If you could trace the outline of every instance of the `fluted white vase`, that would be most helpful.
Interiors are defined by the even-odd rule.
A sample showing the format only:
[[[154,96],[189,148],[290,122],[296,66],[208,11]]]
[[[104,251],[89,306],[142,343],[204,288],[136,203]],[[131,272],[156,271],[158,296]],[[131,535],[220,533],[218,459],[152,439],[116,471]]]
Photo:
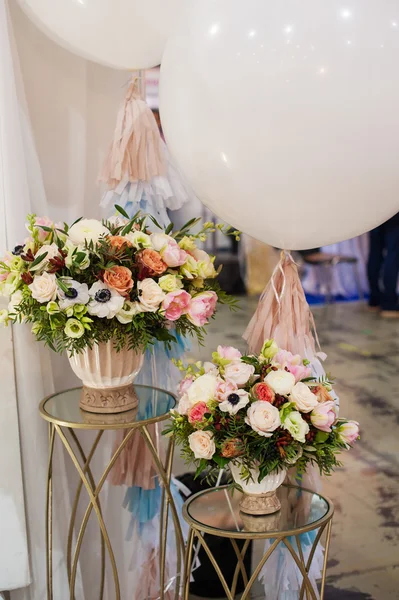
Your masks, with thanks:
[[[134,380],[143,366],[144,355],[143,351],[124,349],[117,353],[112,340],[106,343],[95,344],[92,348],[86,347],[83,352],[68,357],[73,371],[83,383],[83,387],[80,404],[81,408],[90,412],[111,414],[130,410],[136,407],[138,403],[138,398],[133,385]]]
[[[281,486],[286,477],[286,469],[275,471],[265,477],[260,483],[258,482],[259,474],[259,469],[255,468],[250,471],[252,477],[249,481],[245,481],[241,475],[241,471],[242,465],[241,461],[237,460],[229,464],[234,481],[242,488],[243,494],[240,504],[240,510],[248,514],[261,515],[272,514],[280,510],[281,505],[276,493],[277,489]]]

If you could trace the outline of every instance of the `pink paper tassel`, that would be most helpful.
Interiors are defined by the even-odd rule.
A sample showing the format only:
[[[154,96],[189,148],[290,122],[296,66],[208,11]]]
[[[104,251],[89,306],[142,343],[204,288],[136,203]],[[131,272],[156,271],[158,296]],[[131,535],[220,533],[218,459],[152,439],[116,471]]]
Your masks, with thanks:
[[[146,490],[155,489],[155,478],[157,474],[153,464],[152,456],[141,434],[137,430],[132,436],[117,460],[109,475],[109,480],[112,485],[126,485],[130,487],[137,486]],[[117,432],[113,452],[118,448],[126,435],[126,431],[122,430]],[[153,440],[155,440],[155,425],[148,425],[148,430]]]
[[[123,180],[134,182],[139,180],[148,182],[154,177],[166,174],[167,167],[160,134],[155,118],[148,104],[140,98],[135,79],[129,87],[124,102],[118,114],[114,137],[109,153],[105,161],[99,180],[106,183],[112,190]]]
[[[315,339],[318,345],[318,340],[313,316],[308,305],[298,272],[297,267],[290,253],[283,251],[279,262],[259,301],[256,311],[243,336],[248,344],[250,352],[257,354],[259,353],[265,340],[274,338],[279,347],[312,360],[316,356]]]

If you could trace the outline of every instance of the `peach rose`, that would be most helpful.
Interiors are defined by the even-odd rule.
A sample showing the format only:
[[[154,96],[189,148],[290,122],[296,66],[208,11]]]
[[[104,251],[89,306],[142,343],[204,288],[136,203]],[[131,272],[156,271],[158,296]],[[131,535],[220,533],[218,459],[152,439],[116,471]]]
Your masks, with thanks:
[[[137,261],[139,268],[139,278],[142,279],[150,277],[158,276],[165,272],[168,268],[166,264],[162,259],[160,255],[157,251],[147,248],[137,253]]]
[[[122,249],[124,246],[131,247],[132,247],[132,245],[129,240],[125,237],[124,237],[118,235],[114,236],[109,236],[108,240],[112,248],[113,248],[117,251]]]
[[[127,267],[119,266],[115,266],[110,269],[106,271],[104,275],[104,281],[109,287],[113,289],[119,293],[123,296],[127,296],[132,289],[134,283],[132,277],[132,272]]]

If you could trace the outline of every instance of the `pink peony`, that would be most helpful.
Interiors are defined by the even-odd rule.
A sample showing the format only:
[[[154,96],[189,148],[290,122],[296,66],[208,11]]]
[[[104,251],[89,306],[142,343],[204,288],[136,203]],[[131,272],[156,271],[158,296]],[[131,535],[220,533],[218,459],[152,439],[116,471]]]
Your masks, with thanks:
[[[275,394],[271,387],[267,383],[263,382],[259,382],[253,386],[251,391],[253,396],[260,401],[264,401],[269,402],[273,405],[275,398]]]
[[[273,360],[273,365],[278,366],[282,369],[287,368],[289,372],[293,374],[295,378],[296,383],[310,376],[311,374],[311,369],[308,367],[303,365],[303,361],[300,354],[294,355],[290,352],[286,350],[280,350],[275,356]]]
[[[219,345],[217,349],[217,352],[221,358],[234,361],[235,360],[240,360],[242,355],[240,351],[234,347],[224,346]]]
[[[228,379],[224,380],[219,378],[216,389],[215,398],[218,402],[222,402],[226,400],[231,393],[235,393],[238,389],[237,384],[233,381]]]
[[[161,255],[164,262],[170,267],[177,267],[183,265],[186,261],[188,256],[186,252],[173,240],[168,242],[165,248],[161,250]]]
[[[329,402],[320,403],[314,408],[310,416],[313,426],[322,431],[327,432],[331,432],[331,427],[334,423],[337,417],[336,409],[334,401],[327,401]]]
[[[44,242],[49,234],[49,232],[43,229],[41,229],[42,224],[43,225],[50,228],[54,226],[54,223],[47,217],[37,217],[35,221],[35,224],[39,231],[39,240],[40,242]]]
[[[339,434],[341,440],[344,444],[348,445],[352,445],[359,437],[360,432],[359,423],[355,421],[349,421],[340,425],[337,430]]]
[[[189,410],[188,415],[188,419],[191,424],[193,424],[198,423],[202,421],[204,417],[204,414],[208,411],[206,402],[199,402],[196,404]]]
[[[188,319],[195,325],[200,327],[206,324],[208,320],[214,313],[218,298],[216,293],[213,291],[207,291],[199,294],[192,299],[187,315]]]
[[[173,292],[168,293],[164,298],[162,306],[165,311],[166,318],[170,321],[175,321],[179,319],[182,315],[187,313],[191,305],[191,295],[187,292],[183,290],[178,290]]]
[[[192,384],[194,380],[190,375],[190,377],[183,378],[178,387],[178,392],[179,396],[181,396],[185,394],[188,390]]]

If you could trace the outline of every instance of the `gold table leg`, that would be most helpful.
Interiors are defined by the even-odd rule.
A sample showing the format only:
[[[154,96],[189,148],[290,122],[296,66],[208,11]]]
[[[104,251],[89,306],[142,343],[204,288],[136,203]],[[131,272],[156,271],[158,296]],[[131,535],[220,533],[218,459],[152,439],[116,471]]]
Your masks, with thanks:
[[[55,431],[53,424],[49,423],[48,432],[49,430],[49,452],[47,478],[46,503],[46,564],[47,586],[47,600],[53,600],[52,561],[52,537],[53,525],[52,521],[53,517],[52,506],[52,462],[54,449]]]

